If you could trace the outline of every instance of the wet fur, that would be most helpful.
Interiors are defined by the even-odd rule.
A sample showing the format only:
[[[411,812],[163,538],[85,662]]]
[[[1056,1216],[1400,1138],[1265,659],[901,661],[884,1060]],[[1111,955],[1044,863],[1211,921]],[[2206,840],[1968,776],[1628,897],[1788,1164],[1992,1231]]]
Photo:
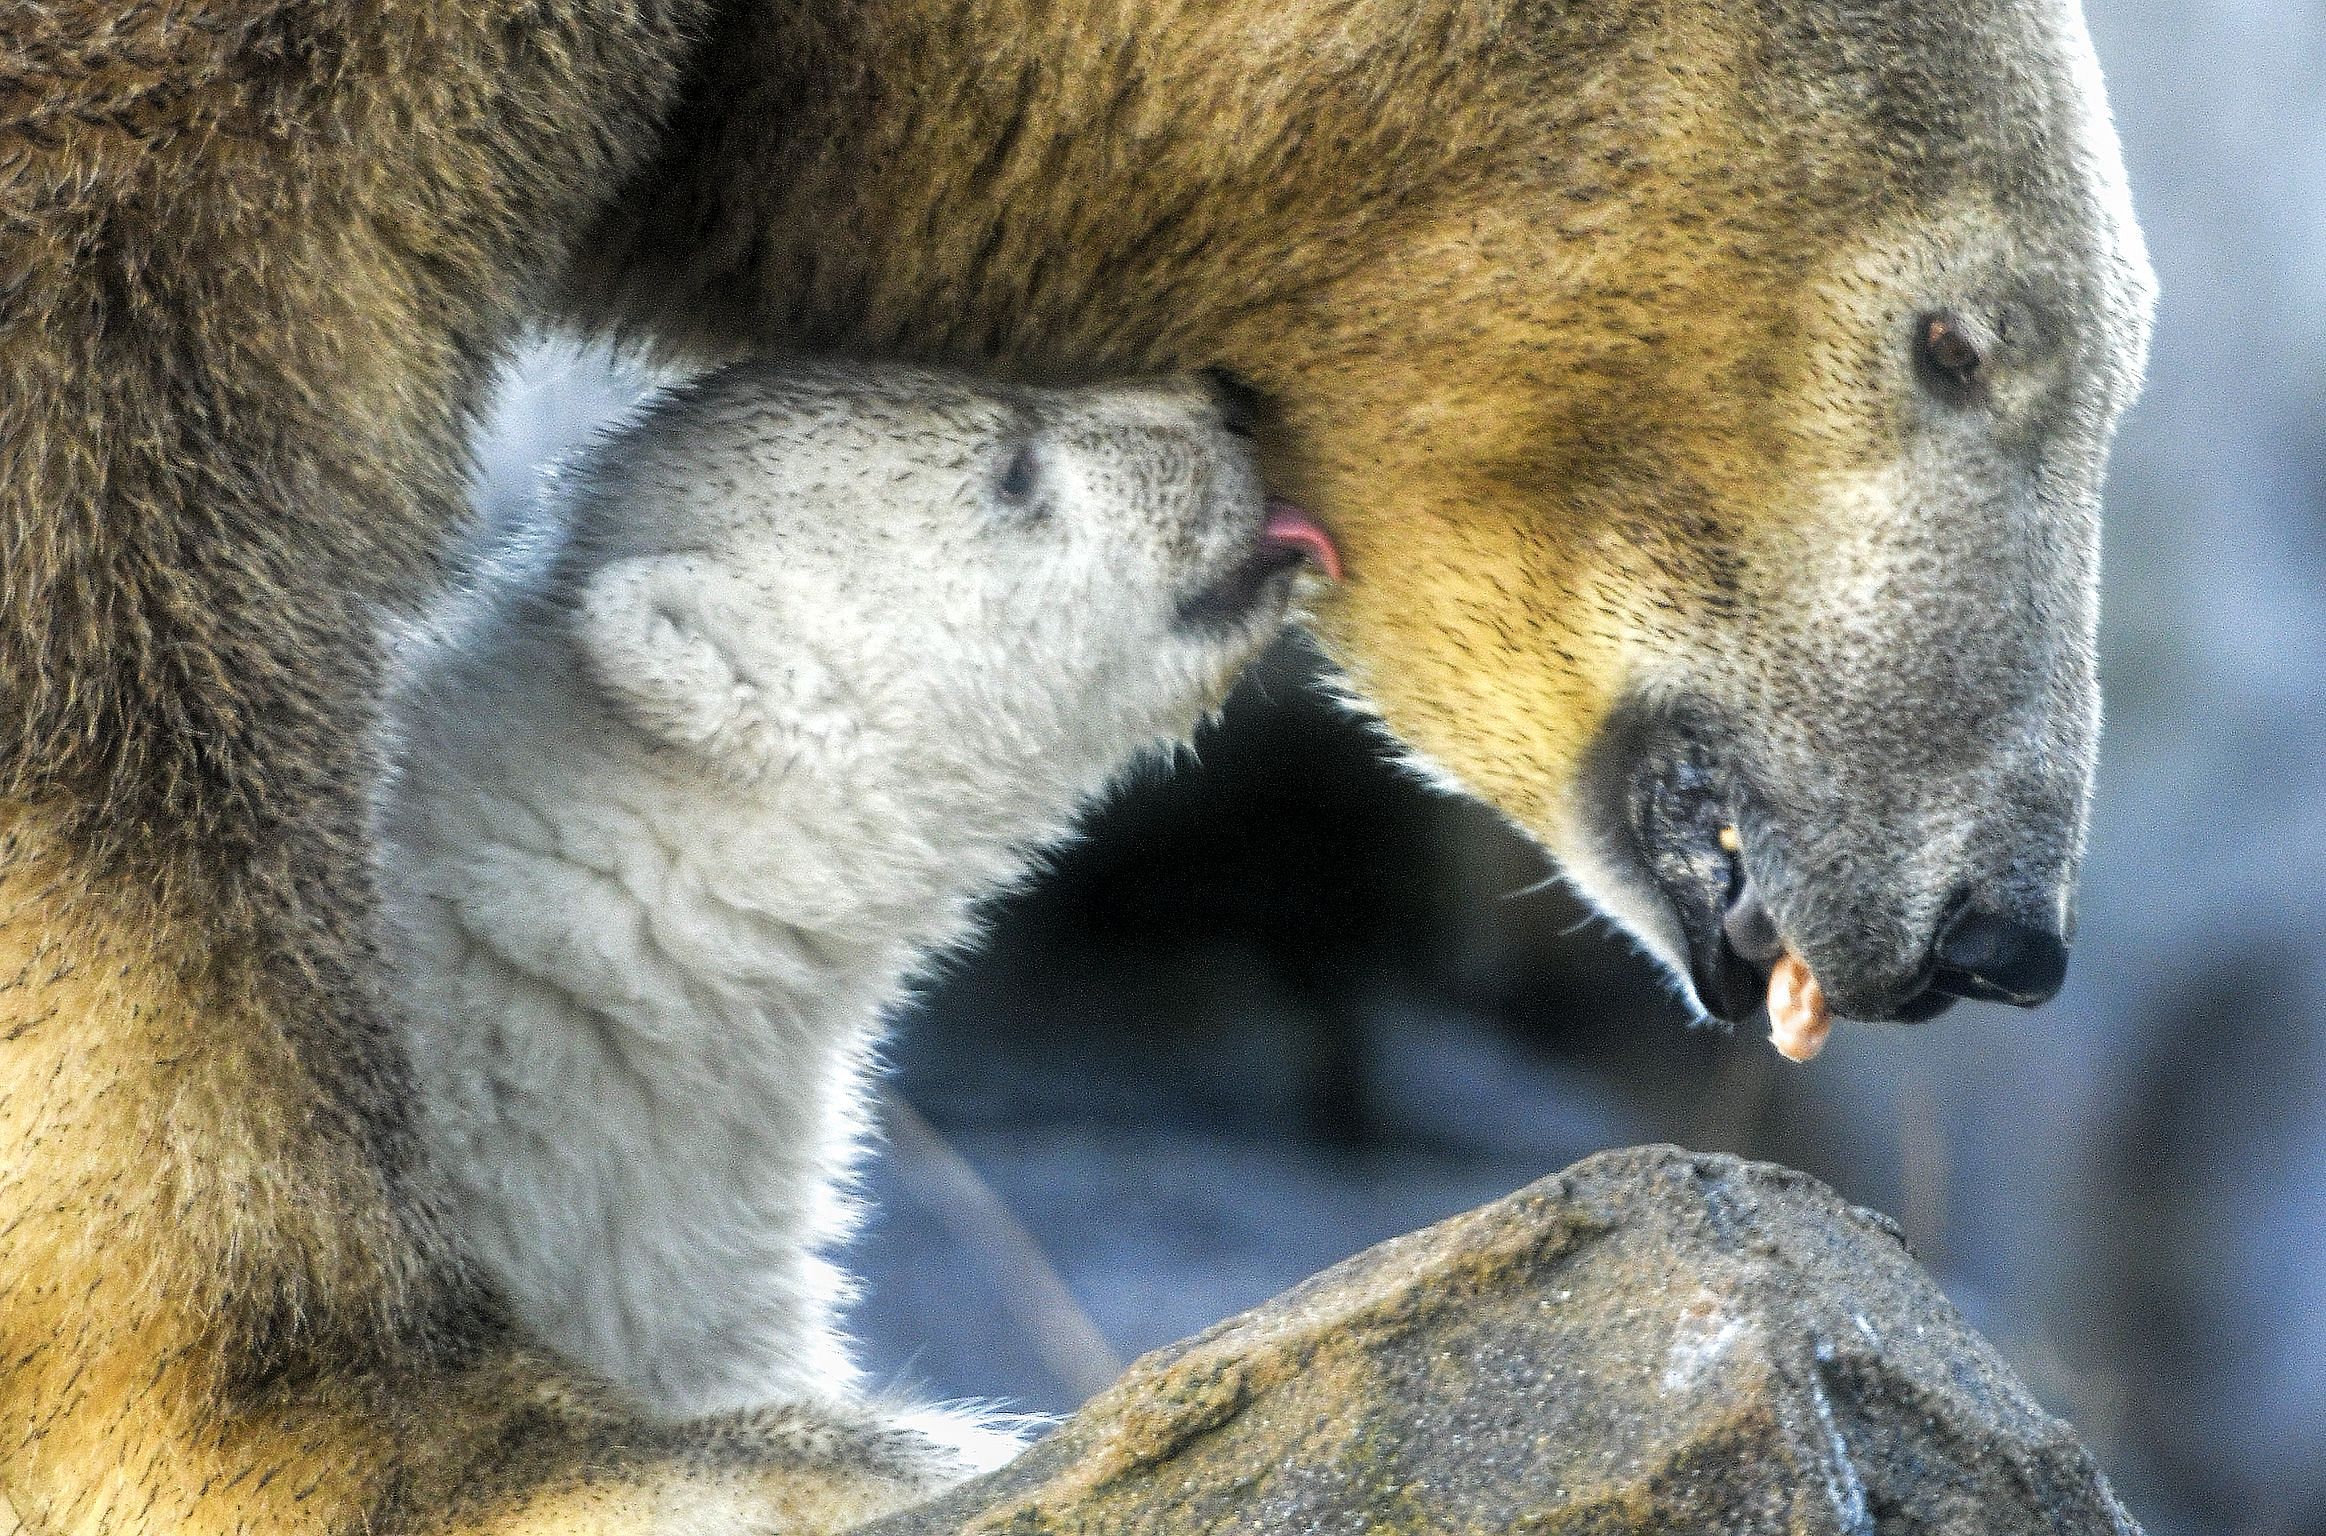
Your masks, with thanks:
[[[1646,677],[1693,684],[1707,646],[1816,596],[1838,505],[1820,488],[1894,463],[1913,408],[1896,349],[1932,273],[2042,268],[2092,353],[2070,369],[2061,498],[2087,519],[2107,430],[2136,370],[2147,296],[2074,87],[2080,31],[2046,3],[1700,5],[1476,3],[1037,5],[1028,0],[846,0],[831,5],[206,3],[129,9],[84,3],[12,7],[0,32],[0,849],[0,1480],[34,1531],[821,1529],[929,1485],[926,1452],[880,1426],[736,1420],[654,1427],[530,1352],[449,1244],[409,1123],[410,1070],[380,1008],[364,813],[380,672],[374,608],[414,601],[458,507],[462,431],[500,349],[544,308],[703,356],[780,341],[969,361],[1055,378],[1224,361],[1266,390],[1269,471],[1336,523],[1352,580],[1321,622],[1358,684],[1405,737],[1579,862],[1576,782],[1598,723]],[[1876,760],[1819,755],[1847,729],[1789,663],[1713,681],[1798,727],[1769,747],[1836,799],[1894,788]],[[1831,903],[1870,889],[1836,846],[1768,856],[1832,885]],[[2086,609],[2018,608],[2089,651]],[[2081,808],[2046,856],[2047,881],[2071,865]],[[2072,720],[2090,709],[2070,666],[2058,694]],[[1907,606],[1958,574],[1921,565]]]

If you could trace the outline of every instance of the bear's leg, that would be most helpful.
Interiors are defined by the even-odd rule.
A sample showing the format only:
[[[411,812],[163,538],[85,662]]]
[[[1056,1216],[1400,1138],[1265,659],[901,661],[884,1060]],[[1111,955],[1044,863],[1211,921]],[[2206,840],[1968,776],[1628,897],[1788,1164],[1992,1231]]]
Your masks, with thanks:
[[[327,1082],[290,1037],[321,1014],[347,1043],[372,1037],[350,978],[306,975],[289,933],[237,934],[103,884],[39,812],[19,805],[0,815],[0,1320],[0,1480],[28,1534],[386,1530],[827,1532],[930,1490],[964,1470],[947,1451],[866,1408],[793,1409],[685,1425],[654,1425],[525,1348],[468,1285],[434,1234],[427,1189],[385,1107],[402,1091],[400,1068],[383,1055],[358,1074]]]
[[[32,1536],[442,1530],[823,1530],[924,1490],[954,1464],[928,1441],[853,1407],[659,1427],[529,1351],[464,1274],[409,1130],[409,1067],[376,987],[368,834],[381,612],[422,592],[460,500],[464,413],[585,214],[639,157],[703,20],[699,0],[486,0],[449,6],[206,0],[157,7],[65,0],[12,11],[0,42],[0,676],[0,1493]]]

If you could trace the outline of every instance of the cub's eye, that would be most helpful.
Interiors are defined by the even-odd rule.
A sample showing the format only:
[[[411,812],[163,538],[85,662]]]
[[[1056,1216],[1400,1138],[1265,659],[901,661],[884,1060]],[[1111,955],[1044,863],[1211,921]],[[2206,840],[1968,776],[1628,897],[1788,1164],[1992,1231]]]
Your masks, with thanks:
[[[1967,404],[1979,397],[1984,388],[1987,365],[1984,353],[1964,318],[1948,310],[1922,315],[1916,322],[1916,370],[1925,389],[1952,406]]]
[[[1034,446],[1028,444],[1018,448],[1008,461],[996,483],[996,493],[1002,502],[1013,507],[1025,507],[1032,502],[1038,476],[1038,463]]]

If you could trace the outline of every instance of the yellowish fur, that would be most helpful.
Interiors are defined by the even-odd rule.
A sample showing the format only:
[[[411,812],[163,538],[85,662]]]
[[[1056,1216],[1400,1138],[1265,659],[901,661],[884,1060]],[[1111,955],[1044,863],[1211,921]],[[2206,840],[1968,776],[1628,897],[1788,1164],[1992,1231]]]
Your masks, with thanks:
[[[702,358],[782,344],[965,363],[1048,380],[1225,364],[1262,391],[1261,448],[1272,478],[1334,524],[1351,579],[1321,620],[1330,645],[1394,728],[1564,852],[1577,852],[1578,766],[1618,695],[1768,631],[1853,529],[1833,486],[1895,457],[1908,399],[1896,350],[1930,277],[1998,255],[1996,228],[2070,280],[2136,262],[2088,198],[2072,10],[2047,4],[1457,0],[830,0],[483,0],[387,7],[346,0],[18,5],[0,35],[0,1150],[0,1488],[34,1535],[314,1530],[813,1530],[925,1490],[954,1469],[872,1416],[839,1409],[658,1428],[528,1349],[443,1235],[378,974],[364,817],[380,674],[376,618],[422,592],[460,504],[463,429],[504,346],[547,311]],[[2062,288],[2129,358],[2141,303],[2131,280]],[[1805,690],[1772,663],[1735,685],[1781,719]]]

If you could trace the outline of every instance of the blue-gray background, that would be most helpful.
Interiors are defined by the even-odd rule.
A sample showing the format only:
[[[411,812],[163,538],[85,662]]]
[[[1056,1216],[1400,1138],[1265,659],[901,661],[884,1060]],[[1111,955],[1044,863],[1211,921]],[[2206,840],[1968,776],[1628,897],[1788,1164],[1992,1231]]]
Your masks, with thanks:
[[[1142,785],[899,1028],[895,1093],[913,1107],[870,1179],[876,1212],[856,1256],[871,1292],[856,1320],[877,1379],[923,1391],[1062,1411],[1118,1360],[1196,1329],[1370,1242],[1485,1200],[1599,1147],[1660,1138],[1791,1161],[1899,1218],[1956,1300],[2087,1435],[2152,1532],[2326,1536],[2326,536],[2326,9],[2293,0],[2100,0],[2091,13],[2164,297],[2149,386],[2118,445],[2109,508],[2105,664],[2110,721],[2075,971],[2061,1000],[2035,1016],[1969,1005],[1920,1030],[1846,1029],[1811,1067],[1787,1068],[1759,1041],[1690,1030],[1648,970],[1555,891],[1534,891],[1540,860],[1476,808],[1431,797],[1381,765],[1376,746],[1302,688],[1298,655],[1274,660],[1204,750],[1204,767]],[[483,451],[486,502],[522,496],[536,466],[636,388],[634,379],[552,348],[518,373]]]

